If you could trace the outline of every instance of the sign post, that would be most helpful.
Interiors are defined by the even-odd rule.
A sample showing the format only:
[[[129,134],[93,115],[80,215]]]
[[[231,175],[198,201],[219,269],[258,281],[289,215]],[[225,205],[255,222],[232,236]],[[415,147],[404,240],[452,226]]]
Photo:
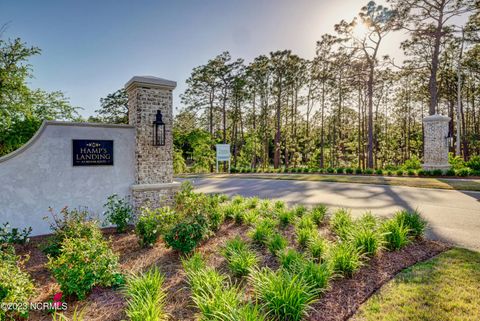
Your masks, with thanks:
[[[228,171],[230,174],[230,144],[217,144],[216,147],[216,173],[218,173],[218,165],[219,161],[228,161]]]

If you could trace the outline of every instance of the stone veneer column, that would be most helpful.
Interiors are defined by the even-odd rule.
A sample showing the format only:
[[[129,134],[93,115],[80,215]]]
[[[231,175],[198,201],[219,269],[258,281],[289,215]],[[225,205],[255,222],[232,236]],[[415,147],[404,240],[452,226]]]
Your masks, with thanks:
[[[448,126],[450,118],[446,116],[436,114],[434,115],[428,116],[423,119],[424,127],[424,154],[423,161],[424,159],[423,169],[428,170],[433,170],[438,169],[446,171],[450,168],[448,160],[448,150],[449,150],[447,138],[449,130]]]
[[[129,124],[134,126],[136,131],[135,166],[135,183],[132,187],[133,206],[137,209],[143,206],[155,208],[171,204],[180,184],[173,181],[173,145],[172,128],[173,122],[172,91],[176,86],[176,82],[160,78],[148,76],[135,76],[127,82],[125,86],[128,96],[128,108]],[[158,109],[162,112],[166,133],[165,146],[153,146],[153,122]]]

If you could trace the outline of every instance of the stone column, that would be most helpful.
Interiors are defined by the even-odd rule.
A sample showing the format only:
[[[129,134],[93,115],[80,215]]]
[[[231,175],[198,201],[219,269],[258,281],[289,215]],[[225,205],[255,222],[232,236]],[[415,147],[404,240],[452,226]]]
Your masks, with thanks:
[[[428,116],[423,119],[424,127],[424,154],[423,161],[424,159],[423,170],[432,170],[439,169],[445,171],[449,169],[450,167],[448,160],[448,152],[449,148],[447,139],[449,130],[448,126],[450,119],[449,117],[436,114],[434,115]]]
[[[128,81],[125,86],[128,96],[128,108],[129,124],[134,126],[136,134],[135,163],[135,184],[131,187],[134,207],[137,209],[143,206],[155,208],[171,204],[180,184],[173,181],[173,145],[172,128],[173,122],[172,91],[176,86],[176,82],[160,78],[148,76],[135,76]],[[164,146],[153,146],[153,123],[158,109],[162,112],[166,133]]]

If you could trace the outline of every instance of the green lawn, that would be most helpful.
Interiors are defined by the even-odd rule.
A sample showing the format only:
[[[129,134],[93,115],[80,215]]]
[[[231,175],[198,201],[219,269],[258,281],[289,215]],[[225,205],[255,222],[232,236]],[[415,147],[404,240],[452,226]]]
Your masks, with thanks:
[[[358,321],[369,320],[388,320],[433,321],[446,320],[451,321],[456,320],[461,321],[480,320],[480,253],[456,248],[443,253],[428,261],[417,264],[403,271],[387,284],[376,294],[363,304],[352,320]]]
[[[199,177],[222,178],[246,178],[289,180],[322,181],[327,182],[353,183],[366,184],[376,184],[402,186],[425,188],[430,188],[456,190],[480,191],[480,179],[452,179],[440,178],[418,177],[402,177],[380,176],[346,175],[333,175],[311,174],[288,174],[278,173],[276,174],[211,174],[183,175],[179,177]]]

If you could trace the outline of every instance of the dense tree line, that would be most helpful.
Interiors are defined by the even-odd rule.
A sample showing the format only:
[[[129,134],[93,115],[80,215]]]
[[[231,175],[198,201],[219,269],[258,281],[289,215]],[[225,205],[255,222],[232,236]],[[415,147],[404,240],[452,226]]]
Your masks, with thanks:
[[[250,62],[234,58],[226,51],[213,58],[204,65],[194,68],[182,97],[183,109],[176,115],[174,133],[177,161],[191,163],[195,170],[211,170],[214,162],[214,143],[231,143],[234,166],[269,167],[293,167],[304,165],[315,167],[341,167],[380,168],[399,165],[411,158],[421,159],[423,134],[422,118],[436,113],[451,116],[450,133],[454,140],[450,151],[467,159],[472,155],[480,153],[480,85],[479,2],[456,0],[391,0],[388,7],[369,2],[353,20],[343,20],[335,25],[335,34],[323,34],[317,44],[316,56],[312,59],[303,59],[289,50],[277,51],[257,57]],[[407,58],[400,64],[387,55],[381,55],[384,37],[399,31],[408,32],[408,38],[398,45]],[[468,23],[457,26],[452,23],[458,17],[467,17]]]

